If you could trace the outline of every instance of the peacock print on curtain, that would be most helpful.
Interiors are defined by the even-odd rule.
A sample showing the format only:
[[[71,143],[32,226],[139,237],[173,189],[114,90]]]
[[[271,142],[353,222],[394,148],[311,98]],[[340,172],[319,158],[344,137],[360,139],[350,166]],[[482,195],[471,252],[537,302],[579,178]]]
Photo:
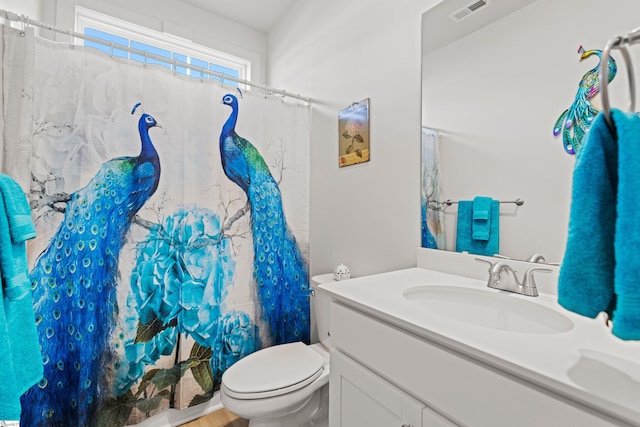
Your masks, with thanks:
[[[47,41],[3,26],[4,118],[2,122],[3,171],[18,181],[28,195],[39,236],[28,248],[35,313],[44,364],[44,378],[22,397],[22,426],[133,425],[167,408],[181,409],[211,400],[216,394],[223,372],[237,360],[265,346],[292,341],[309,341],[308,234],[309,106],[223,85],[216,81],[177,75],[161,67],[132,63],[91,50]]]
[[[293,235],[287,226],[283,213],[280,190],[264,160],[253,144],[237,134],[235,128],[239,113],[238,98],[231,94],[226,94],[221,101],[233,109],[223,128],[220,138],[220,149],[224,170],[227,177],[241,187],[247,195],[251,213],[254,254],[254,277],[256,282],[263,318],[271,330],[271,334],[277,344],[299,341],[303,341],[308,344],[310,332],[309,293],[308,275],[304,260]]]

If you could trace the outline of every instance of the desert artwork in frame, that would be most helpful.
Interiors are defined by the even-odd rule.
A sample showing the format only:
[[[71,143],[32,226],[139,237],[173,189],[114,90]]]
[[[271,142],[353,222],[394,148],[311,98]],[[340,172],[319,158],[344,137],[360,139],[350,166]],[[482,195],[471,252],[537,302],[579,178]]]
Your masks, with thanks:
[[[339,131],[339,167],[343,167],[369,161],[370,155],[369,97],[359,102],[355,102],[338,113]]]

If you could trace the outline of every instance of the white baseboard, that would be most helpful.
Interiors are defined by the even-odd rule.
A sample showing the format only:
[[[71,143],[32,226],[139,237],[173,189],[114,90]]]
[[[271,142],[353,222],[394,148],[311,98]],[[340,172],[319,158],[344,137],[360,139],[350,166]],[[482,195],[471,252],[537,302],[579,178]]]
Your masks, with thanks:
[[[168,409],[151,417],[140,423],[131,426],[140,427],[174,427],[192,421],[210,413],[223,408],[220,399],[219,393],[215,393],[213,398],[209,401],[193,407],[181,410],[173,409]]]

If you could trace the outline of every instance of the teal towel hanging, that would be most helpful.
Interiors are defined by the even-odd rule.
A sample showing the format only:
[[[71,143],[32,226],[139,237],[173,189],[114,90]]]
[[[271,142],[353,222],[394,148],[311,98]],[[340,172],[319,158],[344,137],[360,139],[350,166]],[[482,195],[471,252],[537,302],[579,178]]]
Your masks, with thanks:
[[[3,350],[0,354],[0,363],[3,367],[0,373],[0,383],[5,384],[0,389],[0,419],[19,419],[21,411],[20,396],[43,377],[43,364],[36,327],[31,288],[27,268],[26,240],[35,236],[35,230],[29,213],[26,221],[26,212],[30,212],[28,203],[24,194],[18,184],[8,176],[0,174],[0,273],[2,281],[0,288],[0,340]]]
[[[474,198],[472,206],[472,239],[479,240],[488,241],[490,237],[491,227],[490,219],[492,212],[491,206],[493,201],[490,197],[478,196]]]
[[[490,234],[487,240],[474,239],[472,234],[473,210],[473,201],[462,201],[458,202],[458,211],[456,231],[456,252],[468,252],[472,254],[493,256],[499,252],[499,201],[491,200],[491,213],[489,221]]]
[[[615,136],[607,125],[603,113],[597,116],[577,157],[573,176],[572,197],[567,244],[558,282],[558,303],[567,309],[590,318],[596,317],[601,312],[607,312],[613,321],[612,334],[624,340],[640,340],[640,283],[637,273],[640,269],[640,223],[637,216],[640,211],[640,200],[638,193],[640,186],[640,117],[634,113],[626,113],[613,109],[611,113]]]

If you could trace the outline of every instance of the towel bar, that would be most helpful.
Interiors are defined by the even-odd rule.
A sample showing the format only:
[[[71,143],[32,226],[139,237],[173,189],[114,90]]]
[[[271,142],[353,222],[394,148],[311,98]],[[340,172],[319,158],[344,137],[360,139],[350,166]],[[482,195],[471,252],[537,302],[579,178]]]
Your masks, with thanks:
[[[520,198],[515,199],[517,200],[509,201],[499,201],[499,203],[512,203],[517,205],[518,206],[522,206],[524,203],[524,199]],[[458,203],[457,201],[453,201],[450,199],[447,200],[442,203],[450,207],[452,204],[456,204]]]

